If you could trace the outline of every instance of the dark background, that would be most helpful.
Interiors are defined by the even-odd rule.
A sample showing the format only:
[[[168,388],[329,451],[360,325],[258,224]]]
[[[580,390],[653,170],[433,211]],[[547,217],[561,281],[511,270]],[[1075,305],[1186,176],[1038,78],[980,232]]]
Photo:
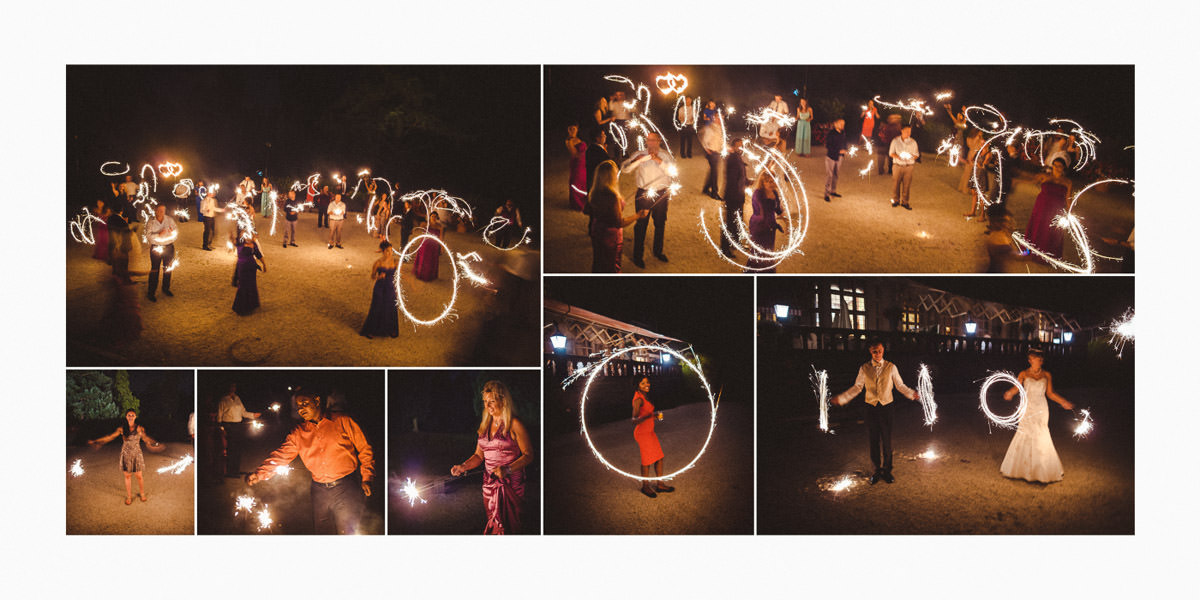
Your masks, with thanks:
[[[476,473],[447,481],[442,486],[422,491],[429,504],[411,506],[399,492],[407,476],[422,485],[448,475],[451,466],[464,461],[474,453],[483,408],[481,395],[484,384],[491,380],[500,380],[508,387],[513,399],[515,416],[524,424],[529,434],[535,462],[526,467],[526,493],[522,516],[525,533],[538,533],[541,514],[540,489],[541,392],[539,371],[534,370],[478,371],[474,370],[392,370],[388,372],[389,422],[389,534],[477,534],[483,531],[487,519],[481,492],[481,474]]]
[[[1010,120],[1029,127],[1048,129],[1050,118],[1071,118],[1102,138],[1098,151],[1107,160],[1132,160],[1131,153],[1121,151],[1133,143],[1134,69],[1132,65],[785,65],[625,66],[547,66],[544,71],[545,119],[547,140],[564,139],[566,126],[576,121],[587,128],[592,122],[593,104],[600,98],[628,86],[604,80],[605,75],[623,75],[652,89],[652,114],[659,126],[669,128],[675,95],[665,96],[655,88],[655,76],[670,72],[689,77],[685,96],[716,100],[734,106],[740,114],[769,104],[774,94],[781,94],[793,113],[800,97],[805,97],[814,108],[814,124],[827,123],[840,116],[847,120],[846,130],[855,135],[861,127],[861,106],[876,95],[891,103],[916,97],[934,105],[935,114],[926,118],[926,122],[953,126],[943,108],[934,101],[934,93],[949,90],[955,93],[950,101],[956,110],[963,105],[994,105]],[[846,107],[841,115],[822,110],[822,102],[836,97]],[[730,121],[734,130],[745,126],[744,118]],[[888,111],[880,105],[881,116]]]
[[[67,167],[68,209],[109,196],[108,180],[98,169],[105,161],[129,162],[136,178],[141,164],[170,160],[184,164],[182,177],[221,182],[227,190],[244,176],[269,176],[279,189],[320,171],[323,185],[334,171],[353,177],[364,166],[407,191],[430,188],[444,189],[488,214],[508,198],[513,199],[528,222],[539,222],[537,122],[539,108],[537,66],[67,66]],[[160,187],[158,198],[170,193]],[[351,201],[350,210],[362,210]]]
[[[187,419],[194,409],[194,372],[190,370],[127,370],[130,392],[141,401],[138,410],[138,424],[144,427],[150,436],[159,442],[192,442],[187,430]],[[88,440],[108,435],[124,423],[124,409],[117,419],[76,420],[67,409],[68,445],[84,445]],[[99,371],[115,382],[117,371],[104,370]]]

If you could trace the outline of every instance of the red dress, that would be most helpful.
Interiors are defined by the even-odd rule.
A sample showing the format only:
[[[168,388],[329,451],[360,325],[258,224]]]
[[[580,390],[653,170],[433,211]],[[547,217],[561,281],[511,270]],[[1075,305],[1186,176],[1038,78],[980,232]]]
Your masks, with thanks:
[[[1051,256],[1061,256],[1063,244],[1063,229],[1053,224],[1054,220],[1065,211],[1067,203],[1067,188],[1062,185],[1047,181],[1041,186],[1041,190],[1035,202],[1025,234],[1027,241],[1043,252]]]
[[[641,456],[641,464],[645,466],[651,465],[665,457],[655,431],[655,418],[651,417],[642,421],[634,429],[634,439],[638,444]],[[637,418],[645,417],[654,413],[654,407],[640,390],[635,392],[634,401],[635,406],[638,398],[642,399],[641,410],[637,413]]]

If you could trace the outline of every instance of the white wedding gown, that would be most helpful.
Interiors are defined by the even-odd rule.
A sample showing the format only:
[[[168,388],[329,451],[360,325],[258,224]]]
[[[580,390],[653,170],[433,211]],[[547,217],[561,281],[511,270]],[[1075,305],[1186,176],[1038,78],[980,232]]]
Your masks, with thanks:
[[[1046,379],[1026,378],[1025,383],[1027,398],[1027,407],[1005,456],[1000,469],[1003,476],[1047,483],[1062,480],[1063,468],[1052,441],[1048,427],[1049,410],[1046,395]]]

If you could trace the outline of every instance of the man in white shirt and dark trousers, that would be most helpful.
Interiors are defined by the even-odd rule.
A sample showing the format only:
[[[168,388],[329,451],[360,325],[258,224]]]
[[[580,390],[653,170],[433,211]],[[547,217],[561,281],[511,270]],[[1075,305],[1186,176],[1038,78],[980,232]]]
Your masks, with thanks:
[[[331,249],[336,245],[337,248],[342,249],[342,228],[344,223],[346,211],[346,206],[342,199],[342,194],[338,193],[334,197],[328,208],[328,222],[331,230],[327,248]]]
[[[169,297],[174,295],[170,290],[172,265],[175,257],[174,241],[178,238],[178,226],[172,218],[166,215],[166,206],[158,203],[155,207],[155,216],[147,221],[144,231],[150,246],[150,261],[151,265],[146,298],[155,303],[159,278],[160,264],[162,268],[162,293]]]
[[[212,244],[215,234],[216,214],[220,212],[224,212],[224,208],[219,208],[215,193],[205,193],[201,202],[200,214],[202,215],[204,223],[204,227],[202,239],[202,249],[208,251],[213,251]]]
[[[889,155],[893,162],[893,173],[894,185],[891,199],[892,207],[902,206],[908,210],[912,210],[909,204],[909,195],[915,163],[920,156],[916,140],[912,138],[912,125],[905,124],[901,129],[900,136],[892,140],[889,150]]]
[[[892,471],[892,448],[891,437],[893,422],[893,388],[911,400],[918,400],[919,396],[916,391],[904,385],[895,365],[883,359],[884,347],[882,341],[874,340],[867,346],[872,358],[859,368],[854,385],[832,400],[838,405],[845,405],[865,389],[865,401],[867,405],[867,419],[871,457],[875,470],[868,482],[873,485],[881,479],[890,484],[895,481]]]
[[[240,398],[237,394],[237,383],[232,383],[228,394],[222,397],[219,401],[217,419],[220,427],[225,434],[226,443],[224,476],[229,477],[240,477],[241,453],[245,438],[246,426],[244,419],[258,419],[262,414],[246,411]]]
[[[674,164],[672,157],[662,146],[661,139],[657,133],[651,133],[646,136],[646,150],[636,152],[621,164],[621,171],[625,173],[634,170],[637,189],[635,199],[635,208],[638,212],[649,210],[650,214],[637,220],[634,230],[634,248],[633,263],[640,268],[646,268],[643,258],[646,231],[651,217],[654,221],[655,230],[653,244],[653,252],[655,257],[664,262],[669,262],[664,250],[665,223],[668,211],[671,179],[667,172]]]

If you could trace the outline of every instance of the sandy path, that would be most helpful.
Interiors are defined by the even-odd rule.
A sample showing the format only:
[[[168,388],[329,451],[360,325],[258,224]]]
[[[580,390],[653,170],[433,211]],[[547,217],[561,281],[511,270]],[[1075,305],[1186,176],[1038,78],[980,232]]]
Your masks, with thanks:
[[[180,459],[187,454],[196,455],[195,450],[187,444],[165,443],[163,452],[150,452],[143,447],[146,470],[143,474],[148,501],[143,503],[137,498],[138,488],[136,478],[132,479],[133,504],[125,505],[124,481],[119,462],[121,444],[118,439],[95,451],[88,447],[68,447],[66,468],[79,458],[86,473],[76,478],[66,473],[66,533],[71,534],[110,534],[193,535],[194,514],[195,470],[194,463],[178,475],[168,472],[160,474],[157,470]]]
[[[545,530],[547,534],[751,534],[753,526],[753,418],[748,406],[727,401],[720,408],[717,425],[710,446],[693,468],[668,483],[678,489],[651,499],[641,495],[638,482],[607,469],[592,453],[580,434],[567,434],[547,441],[545,486],[546,498]],[[665,468],[669,473],[683,466],[696,454],[708,431],[710,411],[707,402],[665,410],[664,420],[655,426],[666,456]],[[628,471],[638,472],[640,460],[628,420],[588,427],[594,443],[610,462]]]
[[[825,175],[823,148],[817,147],[808,159],[789,154],[808,194],[811,225],[801,248],[804,254],[790,257],[779,266],[778,272],[817,273],[939,273],[982,272],[988,267],[982,224],[965,220],[961,215],[971,207],[968,198],[955,190],[961,171],[929,156],[916,168],[911,191],[912,212],[890,206],[892,182],[891,176],[860,178],[857,172],[867,166],[867,158],[857,157],[844,161],[838,189],[844,196],[826,204],[822,199]],[[698,214],[703,208],[714,241],[720,234],[715,210],[722,204],[698,193],[709,168],[705,159],[697,155],[679,162],[681,193],[671,201],[667,224],[665,250],[671,262],[662,264],[647,252],[645,271],[632,265],[633,225],[625,230],[623,267],[626,273],[663,272],[730,273],[738,270],[724,261],[702,236]],[[567,208],[568,162],[557,139],[545,147],[544,247],[546,272],[587,272],[591,264],[591,247],[586,232],[587,216]],[[1126,186],[1117,186],[1110,192],[1090,192],[1076,209],[1101,253],[1120,257],[1120,250],[1100,244],[1100,236],[1125,238],[1133,222],[1133,201]],[[1019,179],[1008,201],[1017,229],[1023,231],[1038,191],[1031,181]],[[622,179],[622,192],[627,198],[626,214],[631,214],[635,190],[632,176]],[[1096,270],[1120,271],[1120,264],[1103,260]],[[1027,265],[1030,272],[1049,272],[1048,268],[1031,262]],[[775,245],[780,246],[786,237],[777,233]],[[751,214],[748,201],[744,214]],[[651,223],[647,243],[653,234]]]
[[[400,337],[393,339],[368,339],[357,335],[370,305],[372,283],[367,272],[378,255],[378,244],[350,214],[343,232],[345,250],[327,249],[328,230],[315,228],[316,215],[302,214],[297,227],[299,247],[282,248],[279,237],[269,237],[270,219],[260,218],[258,225],[268,271],[257,276],[262,306],[250,316],[240,317],[231,310],[235,289],[230,285],[236,257],[224,249],[229,221],[219,220],[215,252],[200,250],[201,223],[183,223],[175,252],[180,261],[172,282],[173,299],[160,294],[155,304],[144,299],[148,251],[132,259],[131,270],[140,270],[135,293],[144,327],[141,339],[115,347],[100,338],[97,321],[112,297],[108,265],[91,258],[92,247],[68,241],[66,276],[68,364],[75,366],[308,366],[355,366],[500,364],[537,364],[538,333],[535,325],[540,311],[536,301],[523,301],[517,311],[508,310],[508,299],[462,282],[453,308],[457,317],[430,327],[417,327],[400,314]],[[426,320],[439,313],[452,294],[451,269],[443,252],[438,281],[422,282],[410,277],[411,265],[403,265],[406,298],[413,313]],[[479,252],[484,262],[471,264],[494,282],[505,276],[499,265],[505,254],[488,246],[474,233],[447,232],[445,242],[458,253]],[[504,352],[487,351],[483,341],[502,337]],[[538,297],[521,289],[522,299]],[[536,290],[536,281],[522,285]]]

